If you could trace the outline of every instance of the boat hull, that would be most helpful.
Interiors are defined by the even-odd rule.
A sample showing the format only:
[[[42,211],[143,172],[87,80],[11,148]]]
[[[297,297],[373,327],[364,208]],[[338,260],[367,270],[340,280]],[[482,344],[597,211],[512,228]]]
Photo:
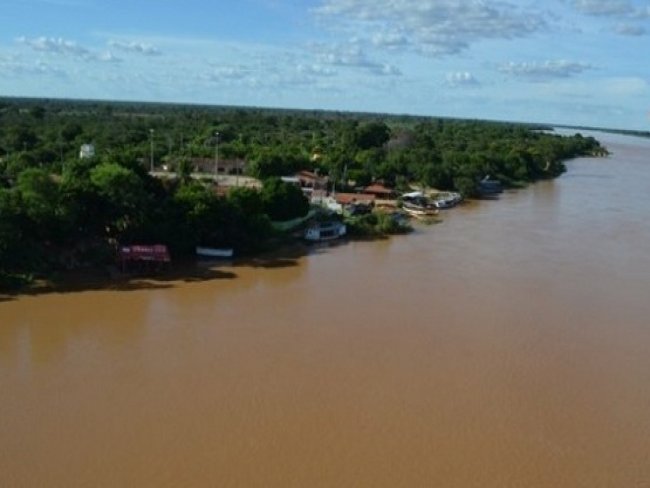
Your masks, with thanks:
[[[333,222],[335,223],[320,224],[309,227],[305,232],[304,237],[307,241],[316,242],[332,240],[337,239],[345,235],[347,231],[346,225],[339,222]]]
[[[405,203],[402,208],[403,211],[410,215],[414,217],[420,218],[424,218],[436,216],[438,214],[438,210],[435,208],[429,208],[415,205],[411,204]]]
[[[216,248],[204,247],[196,246],[196,252],[197,256],[211,258],[232,258],[234,254],[233,248]]]

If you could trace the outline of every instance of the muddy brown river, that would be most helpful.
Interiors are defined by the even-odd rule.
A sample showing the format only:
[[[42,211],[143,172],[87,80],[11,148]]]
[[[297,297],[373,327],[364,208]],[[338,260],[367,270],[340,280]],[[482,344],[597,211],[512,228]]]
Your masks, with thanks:
[[[309,249],[193,273],[187,278],[138,283],[116,290],[90,290],[19,297],[0,302],[0,486],[7,487],[502,487],[650,487],[650,140],[598,134],[614,154],[608,158],[575,160],[560,179],[445,212],[440,225],[418,227],[414,234],[377,242],[357,242]]]

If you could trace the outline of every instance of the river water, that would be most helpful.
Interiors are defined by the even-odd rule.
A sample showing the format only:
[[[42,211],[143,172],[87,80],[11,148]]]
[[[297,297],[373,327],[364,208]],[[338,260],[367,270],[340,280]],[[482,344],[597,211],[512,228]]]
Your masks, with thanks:
[[[189,278],[135,283],[128,287],[26,296],[0,301],[0,485],[10,487],[166,487],[189,486],[252,487],[650,487],[650,191],[650,141],[621,136],[597,134],[613,153],[610,158],[574,160],[561,178],[504,194],[499,200],[473,203],[445,212],[442,224],[417,228],[414,234],[377,242],[357,242],[280,255],[192,274]]]

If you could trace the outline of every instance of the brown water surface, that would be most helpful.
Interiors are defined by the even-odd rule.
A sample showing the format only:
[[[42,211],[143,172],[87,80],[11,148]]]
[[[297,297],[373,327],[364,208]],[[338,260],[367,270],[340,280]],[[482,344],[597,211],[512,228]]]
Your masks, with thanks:
[[[563,178],[504,195],[500,200],[474,203],[444,213],[444,224],[418,228],[415,234],[384,241],[312,248],[308,256],[221,267],[235,278],[169,282],[159,287],[24,296],[0,303],[0,485],[10,487],[166,487],[189,486],[254,487],[650,487],[650,210],[650,141],[600,134],[614,153],[610,158],[573,160]]]

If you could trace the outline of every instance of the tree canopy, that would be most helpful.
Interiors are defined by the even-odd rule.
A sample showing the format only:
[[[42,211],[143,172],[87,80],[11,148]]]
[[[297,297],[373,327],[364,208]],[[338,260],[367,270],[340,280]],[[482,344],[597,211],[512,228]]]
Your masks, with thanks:
[[[97,256],[110,256],[109,248],[119,242],[166,243],[176,257],[192,253],[196,245],[229,246],[242,253],[258,251],[273,232],[269,221],[288,219],[307,214],[308,204],[300,189],[277,178],[304,169],[327,175],[336,188],[360,186],[379,180],[390,186],[405,187],[412,183],[473,195],[481,178],[489,175],[512,187],[563,173],[565,159],[604,151],[595,139],[581,136],[561,137],[529,125],[374,114],[87,101],[2,99],[0,106],[0,276],[36,273],[51,269],[97,263]],[[211,160],[217,150],[222,159],[237,158],[244,161],[246,173],[264,180],[261,191],[241,188],[219,197],[212,183],[191,178],[197,160]],[[150,158],[158,170],[164,164],[177,170],[178,178],[169,181],[149,175]],[[80,146],[92,143],[96,156],[80,159]]]

